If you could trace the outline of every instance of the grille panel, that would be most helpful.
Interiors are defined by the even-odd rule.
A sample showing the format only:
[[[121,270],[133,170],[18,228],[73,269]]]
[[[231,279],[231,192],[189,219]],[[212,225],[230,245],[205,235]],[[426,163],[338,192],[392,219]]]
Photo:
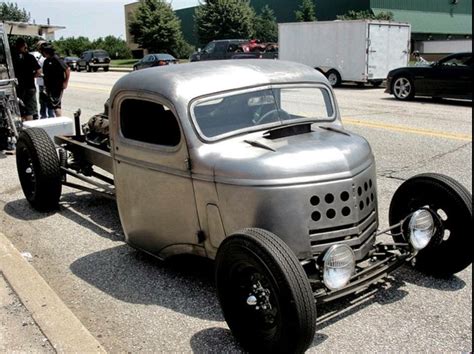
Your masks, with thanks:
[[[358,260],[364,257],[375,241],[375,233],[378,227],[375,173],[374,166],[351,180],[339,181],[321,186],[320,190],[316,190],[308,197],[310,212],[309,233],[313,255],[317,255],[324,252],[333,245],[343,243],[352,247]],[[313,203],[317,199],[317,204]]]

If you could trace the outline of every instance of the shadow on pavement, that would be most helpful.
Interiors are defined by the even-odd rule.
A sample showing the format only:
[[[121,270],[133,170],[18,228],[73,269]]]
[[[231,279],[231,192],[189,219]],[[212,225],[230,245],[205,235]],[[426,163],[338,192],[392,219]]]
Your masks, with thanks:
[[[126,245],[122,245],[85,256],[74,262],[70,267],[73,274],[105,293],[121,301],[134,304],[155,305],[169,309],[196,318],[213,321],[223,321],[214,286],[214,278],[213,263],[206,259],[187,256],[180,256],[165,262],[161,262],[143,253],[134,250]]]
[[[4,210],[7,214],[19,220],[30,221],[40,220],[48,217],[54,214],[59,214],[74,222],[79,225],[88,229],[95,234],[114,241],[124,241],[124,235],[121,226],[116,203],[113,201],[103,198],[99,198],[90,194],[82,193],[71,193],[62,195],[59,211],[52,213],[40,213],[33,209],[25,199],[16,200],[5,205]]]
[[[445,278],[437,278],[423,274],[412,268],[412,267],[407,266],[402,269],[403,273],[402,276],[404,281],[411,284],[414,284],[421,287],[438,290],[438,291],[455,292],[464,289],[466,285],[465,281],[455,275]]]
[[[193,353],[242,353],[244,352],[235,339],[232,334],[230,330],[223,328],[209,328],[196,333],[192,336],[190,343]]]

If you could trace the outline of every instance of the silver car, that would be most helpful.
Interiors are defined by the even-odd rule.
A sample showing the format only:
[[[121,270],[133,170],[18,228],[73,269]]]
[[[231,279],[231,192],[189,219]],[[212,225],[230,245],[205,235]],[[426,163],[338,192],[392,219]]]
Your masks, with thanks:
[[[370,145],[364,138],[344,129],[334,94],[326,78],[316,70],[302,65],[270,60],[251,60],[185,64],[135,72],[124,77],[113,87],[107,111],[93,118],[82,132],[76,114],[76,135],[55,137],[55,146],[43,129],[28,129],[21,134],[17,151],[18,171],[26,198],[39,211],[57,210],[63,185],[116,199],[127,243],[163,260],[184,253],[215,259],[217,293],[228,325],[245,350],[251,351],[295,353],[304,352],[312,343],[316,330],[317,306],[365,289],[407,262],[422,271],[441,276],[461,271],[472,263],[470,239],[472,232],[472,196],[460,184],[448,177],[432,174],[416,176],[402,184],[394,196],[390,211],[390,230],[379,230],[376,165]],[[382,243],[377,238],[383,234],[392,235],[394,242]]]

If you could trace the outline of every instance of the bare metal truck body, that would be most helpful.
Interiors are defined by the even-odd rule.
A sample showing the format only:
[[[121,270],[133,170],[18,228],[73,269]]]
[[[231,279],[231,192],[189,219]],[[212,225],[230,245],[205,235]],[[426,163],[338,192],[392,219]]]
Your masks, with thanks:
[[[417,176],[404,183],[396,193],[391,206],[389,230],[379,231],[376,166],[371,147],[365,139],[344,129],[334,94],[326,78],[313,68],[299,64],[270,60],[204,62],[142,70],[125,76],[113,87],[107,112],[90,120],[85,133],[77,126],[76,135],[56,137],[54,145],[43,129],[27,129],[21,133],[17,150],[18,173],[26,198],[38,211],[50,211],[58,208],[63,185],[117,200],[122,225],[129,245],[162,259],[183,254],[197,255],[215,260],[217,291],[225,318],[233,333],[245,349],[253,352],[302,353],[311,345],[316,329],[316,306],[364,290],[408,262],[423,270],[440,275],[459,272],[472,263],[470,248],[472,197],[461,185],[447,177],[436,175]],[[394,242],[382,243],[378,237],[391,232]]]
[[[344,81],[362,83],[371,83],[378,84],[387,78],[387,75],[391,70],[408,65],[410,54],[411,25],[402,23],[375,21],[332,21],[324,22],[285,23],[279,25],[279,35],[280,59],[301,63],[320,70],[326,75],[333,86],[337,85]]]

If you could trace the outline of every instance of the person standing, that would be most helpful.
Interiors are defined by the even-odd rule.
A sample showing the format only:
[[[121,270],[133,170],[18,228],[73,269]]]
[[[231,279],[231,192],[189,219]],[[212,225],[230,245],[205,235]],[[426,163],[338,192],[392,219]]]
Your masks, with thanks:
[[[36,83],[38,87],[39,91],[40,119],[51,118],[55,117],[54,109],[48,108],[47,101],[48,103],[48,98],[45,92],[44,83],[43,73],[36,79]],[[40,54],[36,58],[42,70],[46,58]],[[48,42],[44,41],[37,42],[37,49],[40,50],[41,46]]]
[[[35,78],[40,75],[40,67],[35,57],[28,53],[28,47],[24,38],[18,38],[16,42],[16,51],[13,58],[13,62],[15,74],[18,81],[17,94],[22,102],[20,106],[21,114],[23,121],[28,121],[33,120],[33,118],[38,112],[36,92]]]
[[[46,58],[43,64],[44,85],[45,91],[44,91],[48,99],[48,108],[53,109],[56,117],[62,116],[62,98],[64,90],[67,89],[70,76],[70,69],[56,54],[52,45],[48,43],[41,45],[40,50],[43,56]]]

